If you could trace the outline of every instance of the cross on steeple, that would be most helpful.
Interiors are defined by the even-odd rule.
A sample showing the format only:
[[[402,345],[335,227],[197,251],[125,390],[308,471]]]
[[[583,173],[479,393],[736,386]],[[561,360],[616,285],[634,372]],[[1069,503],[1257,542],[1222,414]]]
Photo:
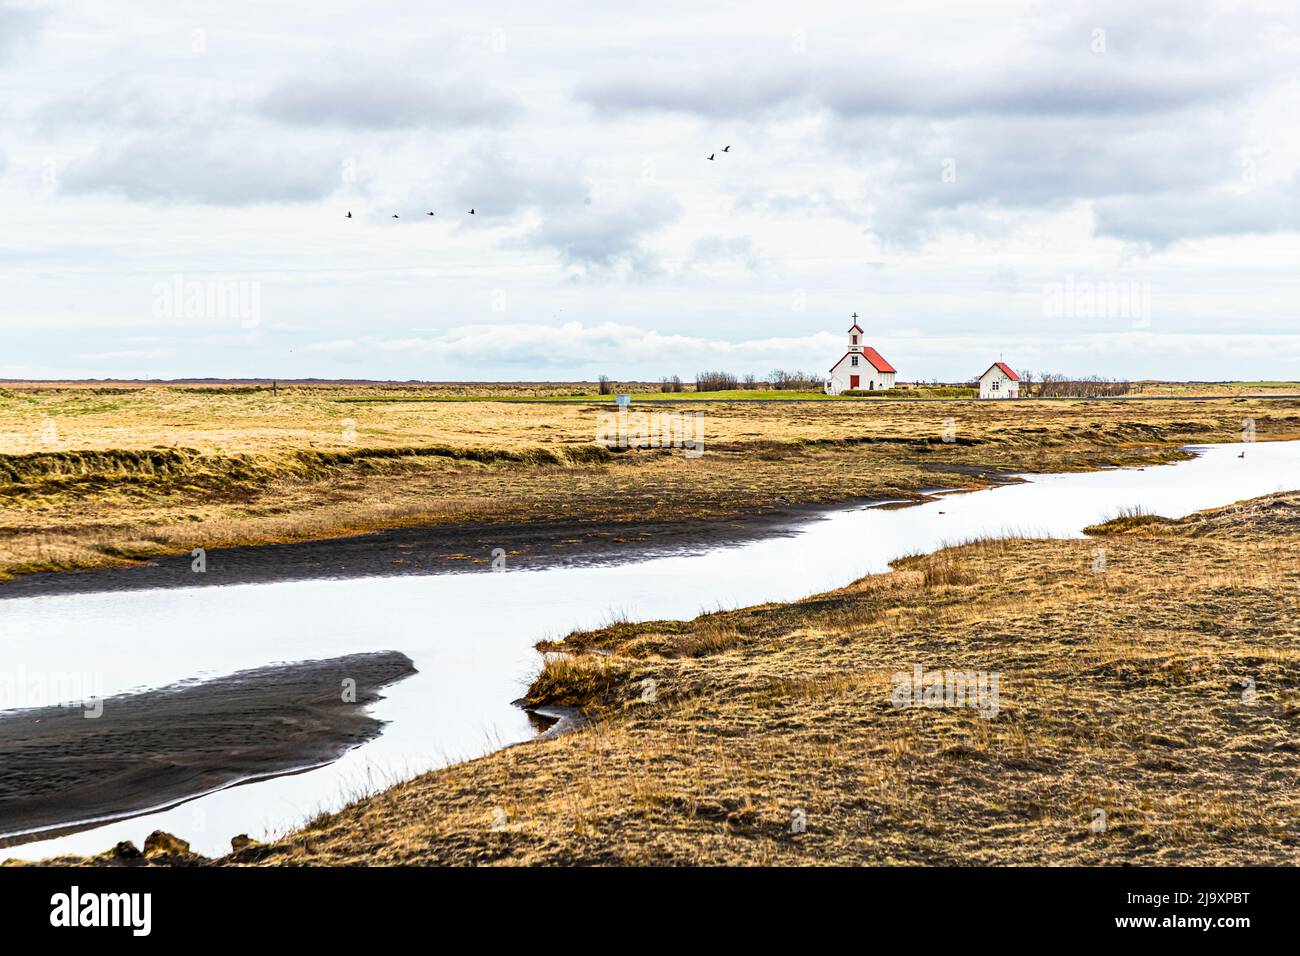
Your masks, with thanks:
[[[855,322],[859,318],[858,313],[854,312],[851,317]]]

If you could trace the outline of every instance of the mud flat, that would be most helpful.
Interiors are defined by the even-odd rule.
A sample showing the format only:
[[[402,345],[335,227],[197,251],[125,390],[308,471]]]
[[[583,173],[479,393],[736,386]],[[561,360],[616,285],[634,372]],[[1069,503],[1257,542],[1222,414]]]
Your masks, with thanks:
[[[401,652],[386,651],[249,669],[210,680],[190,682],[66,706],[56,706],[0,713],[0,839],[4,847],[86,828],[94,821],[131,816],[235,784],[294,772],[328,763],[382,732],[383,722],[367,714],[366,706],[381,698],[380,689],[416,672],[412,661]]]

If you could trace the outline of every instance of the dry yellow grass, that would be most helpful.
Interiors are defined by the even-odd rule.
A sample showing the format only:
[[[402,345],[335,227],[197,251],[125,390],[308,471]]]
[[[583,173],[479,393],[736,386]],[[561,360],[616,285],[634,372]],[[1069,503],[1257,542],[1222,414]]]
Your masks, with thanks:
[[[1148,524],[1106,535],[1107,571],[1091,572],[1092,541],[989,540],[899,562],[896,570],[805,601],[707,615],[692,622],[623,623],[570,637],[531,690],[534,701],[582,705],[597,721],[588,729],[427,774],[321,818],[281,841],[235,854],[225,862],[276,864],[1295,864],[1300,856],[1300,626],[1300,494],[1290,492],[1160,525]],[[996,716],[968,707],[897,707],[891,700],[894,673],[923,668],[995,673],[1001,676]]]
[[[593,525],[745,516],[787,507],[885,496],[912,497],[934,486],[977,487],[1000,469],[1046,471],[1166,461],[1186,442],[1236,440],[1244,417],[1254,418],[1260,440],[1300,436],[1300,399],[1267,402],[1241,398],[1219,402],[861,403],[770,404],[737,402],[680,407],[705,412],[706,454],[695,460],[667,450],[608,452],[595,444],[601,406],[478,402],[368,401],[429,394],[429,388],[351,385],[295,386],[272,392],[258,387],[85,386],[10,386],[0,390],[0,578],[20,572],[126,564],[151,555],[217,547],[323,538],[410,524],[528,523],[561,517]]]

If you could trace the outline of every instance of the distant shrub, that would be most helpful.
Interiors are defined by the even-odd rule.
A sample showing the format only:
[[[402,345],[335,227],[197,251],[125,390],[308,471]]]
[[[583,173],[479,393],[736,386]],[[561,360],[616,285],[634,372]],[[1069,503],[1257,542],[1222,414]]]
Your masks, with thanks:
[[[605,375],[601,375],[598,380],[598,384],[599,394],[604,395],[612,394],[614,390],[613,385],[609,377]]]
[[[1104,397],[1130,394],[1134,390],[1128,381],[1119,379],[1109,379],[1098,376],[1088,376],[1072,378],[1056,373],[1044,373],[1037,376],[1037,381],[1033,372],[1021,373],[1022,390],[1034,397]]]
[[[734,390],[738,388],[739,383],[737,377],[733,374],[721,371],[706,371],[697,373],[696,380],[696,392]]]
[[[662,377],[659,390],[663,393],[679,393],[684,391],[684,386],[679,376],[674,375],[670,377]]]
[[[841,396],[882,398],[938,398],[953,399],[978,397],[978,388],[963,386],[916,386],[911,388],[896,387],[891,389],[872,390],[850,389],[841,392]]]
[[[800,390],[819,389],[823,386],[821,377],[804,371],[787,372],[781,369],[774,369],[769,373],[768,381],[773,389],[782,390]]]

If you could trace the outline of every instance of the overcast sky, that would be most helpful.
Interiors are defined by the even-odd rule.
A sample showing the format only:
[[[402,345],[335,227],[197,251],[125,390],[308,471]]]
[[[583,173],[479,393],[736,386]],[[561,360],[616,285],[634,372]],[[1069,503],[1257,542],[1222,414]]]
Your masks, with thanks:
[[[655,378],[715,368],[762,375],[776,366],[825,372],[841,355],[852,312],[904,380],[966,380],[1000,357],[1021,369],[1140,378],[1300,378],[1300,235],[1300,20],[1293,3],[979,3],[881,3],[709,5],[669,0],[614,12],[608,3],[129,2],[0,4],[0,377],[327,377],[421,379]]]

